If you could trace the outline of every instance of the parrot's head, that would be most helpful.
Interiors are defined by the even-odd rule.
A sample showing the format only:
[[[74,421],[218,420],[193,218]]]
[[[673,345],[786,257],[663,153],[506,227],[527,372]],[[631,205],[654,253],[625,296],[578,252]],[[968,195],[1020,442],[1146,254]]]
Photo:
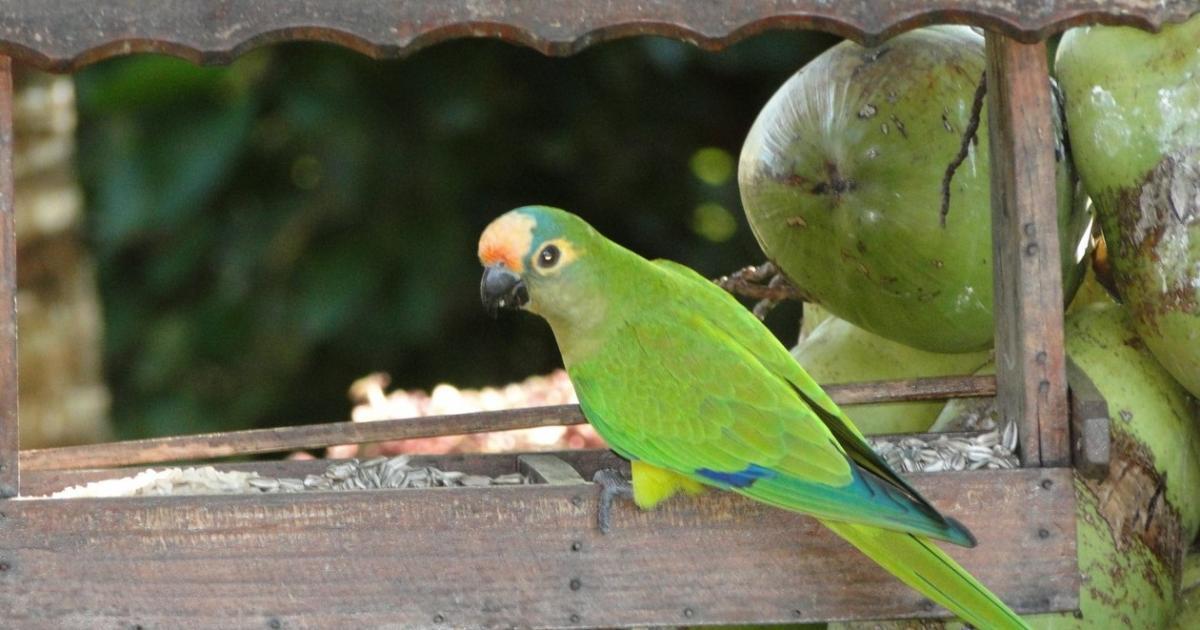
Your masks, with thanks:
[[[548,206],[527,206],[512,210],[494,220],[484,231],[478,244],[478,255],[484,269],[481,285],[481,298],[486,309],[494,315],[500,309],[525,309],[543,316],[552,323],[573,320],[585,306],[589,292],[594,291],[589,256],[599,249],[604,240],[591,226],[573,214]]]

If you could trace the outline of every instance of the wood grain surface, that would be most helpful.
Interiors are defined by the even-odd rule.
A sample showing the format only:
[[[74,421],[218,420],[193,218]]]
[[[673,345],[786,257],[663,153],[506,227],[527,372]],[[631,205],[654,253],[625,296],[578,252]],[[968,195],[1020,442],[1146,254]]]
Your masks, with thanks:
[[[341,422],[147,439],[88,445],[29,450],[20,453],[20,467],[26,471],[74,468],[102,468],[139,464],[208,459],[248,454],[288,451],[336,445],[552,426],[580,424],[586,421],[577,405],[559,405],[499,411],[364,422]],[[991,376],[953,376],[829,385],[825,388],[836,403],[849,405],[885,401],[914,401],[990,395],[995,394],[995,379]]]
[[[1018,421],[1021,459],[1025,466],[1064,466],[1070,463],[1070,453],[1063,325],[1063,294],[1057,216],[1055,133],[1052,124],[1054,115],[1045,44],[1023,44],[1001,35],[988,34],[986,41],[993,242],[997,405],[1003,418]]]
[[[946,613],[898,582],[812,520],[723,493],[671,500],[659,510],[642,513],[626,502],[618,504],[609,536],[595,530],[597,489],[591,484],[124,499],[20,500],[5,502],[0,530],[0,617],[20,628],[225,628],[630,626],[940,616]],[[916,475],[911,478],[933,503],[971,528],[980,541],[976,549],[948,548],[950,553],[1015,609],[1025,612],[1074,609],[1078,595],[1072,473],[1065,469],[1018,470]]]
[[[0,56],[0,497],[16,496],[19,492],[18,361],[16,251],[13,176],[13,83],[11,58]]]
[[[1073,26],[1090,23],[1122,24],[1157,30],[1163,23],[1180,21],[1200,10],[1195,0],[843,0],[741,0],[733,3],[708,0],[449,0],[402,2],[391,0],[157,0],[151,3],[122,0],[6,0],[0,19],[0,52],[46,70],[68,72],[105,58],[137,52],[165,53],[208,64],[225,64],[256,46],[299,40],[334,43],[379,58],[397,57],[448,39],[490,37],[525,45],[549,55],[567,55],[599,42],[640,35],[666,36],[714,50],[770,29],[811,29],[831,32],[870,45],[906,30],[936,23],[974,24],[1029,43]]]

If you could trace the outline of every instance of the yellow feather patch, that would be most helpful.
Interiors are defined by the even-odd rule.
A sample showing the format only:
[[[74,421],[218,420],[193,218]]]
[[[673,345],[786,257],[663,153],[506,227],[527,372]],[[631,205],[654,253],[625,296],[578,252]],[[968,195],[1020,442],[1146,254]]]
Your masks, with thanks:
[[[670,498],[681,491],[691,495],[699,494],[705,490],[703,485],[691,479],[674,472],[635,460],[631,463],[632,473],[631,481],[635,504],[642,509],[651,509],[663,501]]]
[[[528,252],[532,242],[533,234],[537,224],[534,218],[526,214],[518,212],[509,212],[496,219],[486,228],[481,236],[478,247],[478,255],[481,262],[487,267],[501,262],[512,272],[519,274],[524,272],[523,258]]]

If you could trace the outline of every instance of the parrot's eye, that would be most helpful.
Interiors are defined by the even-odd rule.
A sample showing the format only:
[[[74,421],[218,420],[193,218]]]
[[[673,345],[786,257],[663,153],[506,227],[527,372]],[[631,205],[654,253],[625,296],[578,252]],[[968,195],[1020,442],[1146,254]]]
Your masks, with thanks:
[[[558,261],[560,257],[560,251],[558,247],[552,244],[550,244],[543,248],[538,255],[538,266],[542,268],[549,268],[554,266]]]

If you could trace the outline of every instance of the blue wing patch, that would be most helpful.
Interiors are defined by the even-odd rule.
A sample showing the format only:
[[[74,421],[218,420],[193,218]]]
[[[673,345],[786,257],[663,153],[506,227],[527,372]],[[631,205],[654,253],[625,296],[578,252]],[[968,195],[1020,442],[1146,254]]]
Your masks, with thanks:
[[[697,469],[694,473],[709,480],[735,488],[746,488],[752,485],[757,480],[776,476],[775,471],[764,468],[756,464],[752,464],[741,471],[727,472],[714,471],[706,468]]]

